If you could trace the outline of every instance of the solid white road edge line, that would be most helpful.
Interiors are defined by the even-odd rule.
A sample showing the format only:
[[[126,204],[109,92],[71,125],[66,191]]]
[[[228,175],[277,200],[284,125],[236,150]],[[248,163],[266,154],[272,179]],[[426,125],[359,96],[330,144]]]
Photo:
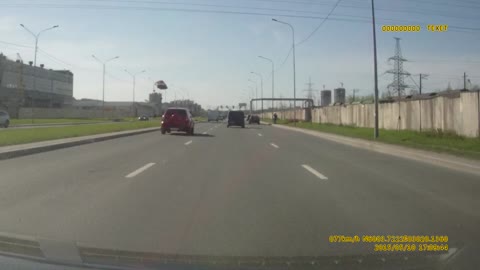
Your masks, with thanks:
[[[324,175],[314,169],[308,165],[304,164],[301,166],[319,178],[323,180],[328,180],[328,178]]]
[[[279,146],[273,143],[270,143],[271,146],[275,148],[279,148]]]
[[[140,168],[125,176],[127,178],[132,178],[136,176],[146,170],[156,164],[154,163],[149,163]]]
[[[186,141],[185,145],[188,145],[192,143],[192,140],[191,140],[187,142]]]

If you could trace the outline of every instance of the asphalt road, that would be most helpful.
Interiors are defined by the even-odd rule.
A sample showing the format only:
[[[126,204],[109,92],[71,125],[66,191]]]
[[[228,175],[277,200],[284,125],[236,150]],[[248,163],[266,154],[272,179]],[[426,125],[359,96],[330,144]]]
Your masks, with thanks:
[[[68,241],[72,240],[98,247],[182,254],[280,256],[340,255],[373,253],[374,244],[329,243],[329,235],[428,235],[447,235],[450,250],[463,250],[461,260],[466,266],[479,259],[469,256],[480,252],[480,179],[472,175],[338,144],[303,134],[263,125],[249,125],[245,128],[227,128],[225,123],[201,123],[196,126],[196,136],[161,134],[157,132],[117,139],[0,161],[0,231]]]

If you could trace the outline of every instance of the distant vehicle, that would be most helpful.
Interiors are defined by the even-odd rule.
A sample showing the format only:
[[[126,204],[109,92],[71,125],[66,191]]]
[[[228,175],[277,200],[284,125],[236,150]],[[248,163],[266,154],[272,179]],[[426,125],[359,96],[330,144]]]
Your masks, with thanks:
[[[8,127],[10,123],[10,117],[8,113],[9,112],[4,111],[0,111],[0,126],[3,126],[4,128],[8,128]]]
[[[227,117],[226,116],[227,113],[223,111],[219,111],[219,120],[223,120]]]
[[[245,126],[245,116],[243,111],[229,111],[228,116],[228,120],[227,127],[234,126],[241,126],[243,129]]]
[[[139,119],[137,120],[142,121],[148,121],[149,119],[149,117],[144,115],[141,116],[137,118]]]
[[[195,123],[192,116],[190,112],[187,108],[173,107],[175,108],[169,108],[165,113],[162,118],[161,127],[161,133],[164,134],[167,132],[169,133],[172,131],[180,131],[185,132],[190,135],[194,135],[194,127]]]
[[[221,116],[220,115],[219,111],[208,111],[207,114],[207,118],[208,122],[213,121],[217,121],[217,122],[219,121]]]
[[[251,115],[248,121],[250,125],[251,124],[253,123],[260,124],[260,117],[256,115]]]

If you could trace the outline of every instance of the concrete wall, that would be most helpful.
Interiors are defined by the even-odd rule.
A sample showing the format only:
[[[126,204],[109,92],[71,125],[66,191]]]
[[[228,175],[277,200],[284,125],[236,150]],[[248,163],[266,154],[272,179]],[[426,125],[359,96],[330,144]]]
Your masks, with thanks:
[[[379,127],[385,129],[396,130],[396,129],[421,131],[422,130],[434,130],[452,131],[460,135],[471,137],[479,137],[479,91],[474,92],[461,92],[459,97],[453,97],[439,96],[428,99],[404,101],[400,102],[400,108],[397,102],[379,104]],[[342,125],[350,125],[362,127],[374,127],[374,104],[350,104],[346,105],[329,106],[312,109],[312,122],[319,123],[328,123]],[[293,119],[293,111],[278,111],[279,119]],[[297,110],[297,119],[305,120],[305,114],[304,110]],[[265,113],[263,117],[271,118],[271,113]]]

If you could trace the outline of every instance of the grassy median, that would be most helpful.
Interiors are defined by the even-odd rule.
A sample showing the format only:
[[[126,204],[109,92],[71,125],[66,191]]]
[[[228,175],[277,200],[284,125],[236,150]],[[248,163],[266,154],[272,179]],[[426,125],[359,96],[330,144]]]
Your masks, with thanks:
[[[83,118],[59,118],[55,119],[11,119],[10,122],[11,125],[15,125],[36,124],[51,124],[70,123],[84,123],[95,122],[110,121],[109,119],[103,118],[91,118],[87,119]]]
[[[0,146],[21,144],[58,139],[83,136],[121,131],[155,127],[159,127],[160,125],[159,121],[133,121],[131,122],[108,123],[102,124],[82,125],[74,126],[52,127],[32,128],[10,129],[6,129],[0,130]]]
[[[198,117],[193,117],[194,119],[194,121],[199,122],[206,122],[207,120],[207,118],[202,116],[196,116]]]
[[[399,131],[393,130],[387,130],[381,129],[378,141],[393,144],[415,148],[451,154],[464,157],[476,159],[480,159],[480,138],[468,138],[447,132],[437,131],[428,131],[420,132],[404,130]],[[341,135],[369,140],[373,140],[373,128],[363,128],[351,126],[342,126],[330,124],[324,124],[304,122],[297,122],[296,127]],[[284,120],[278,120],[276,124],[281,124],[294,127],[294,123]],[[265,122],[271,122],[271,119],[264,119]]]

